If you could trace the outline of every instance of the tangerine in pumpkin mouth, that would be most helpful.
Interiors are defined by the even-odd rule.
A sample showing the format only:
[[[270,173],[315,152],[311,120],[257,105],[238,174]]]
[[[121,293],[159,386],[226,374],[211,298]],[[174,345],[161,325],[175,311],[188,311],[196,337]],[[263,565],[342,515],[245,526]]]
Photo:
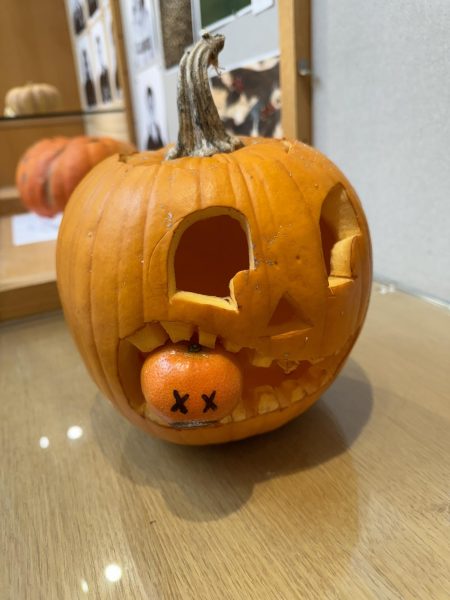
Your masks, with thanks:
[[[66,318],[88,369],[102,391],[126,418],[149,433],[174,443],[193,444],[223,443],[266,432],[285,424],[312,405],[337,376],[361,330],[368,306],[371,282],[371,246],[367,222],[357,194],[340,170],[320,152],[302,143],[284,139],[236,138],[226,133],[213,104],[207,77],[207,65],[216,65],[224,37],[205,35],[181,61],[179,83],[180,134],[175,148],[111,157],[94,168],[75,190],[66,209],[59,234],[57,250],[58,287]],[[200,373],[195,355],[186,360],[186,346],[194,339],[204,349],[206,366]],[[168,356],[180,362],[161,376],[161,359]],[[194,365],[195,377],[178,377],[185,365]]]
[[[178,343],[165,345],[151,353],[146,357],[140,373],[142,391],[146,401],[146,411],[149,416],[153,415],[170,426],[181,428],[185,427],[202,426],[217,422],[231,413],[242,397],[242,371],[233,356],[220,348],[212,349],[206,348],[194,343]]]

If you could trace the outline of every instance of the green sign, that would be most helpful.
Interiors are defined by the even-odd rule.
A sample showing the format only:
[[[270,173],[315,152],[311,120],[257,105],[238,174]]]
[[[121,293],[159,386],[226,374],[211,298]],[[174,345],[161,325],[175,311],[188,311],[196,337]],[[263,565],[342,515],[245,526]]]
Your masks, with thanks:
[[[251,4],[251,0],[200,0],[201,12],[201,21],[202,27],[206,27],[222,19],[232,15]]]

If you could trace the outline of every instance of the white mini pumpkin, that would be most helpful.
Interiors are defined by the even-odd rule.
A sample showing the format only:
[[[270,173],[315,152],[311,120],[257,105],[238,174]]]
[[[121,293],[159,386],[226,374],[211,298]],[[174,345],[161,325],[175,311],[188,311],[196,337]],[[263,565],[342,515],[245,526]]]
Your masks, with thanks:
[[[8,117],[12,117],[25,115],[40,114],[53,112],[59,109],[61,105],[61,97],[60,93],[56,87],[52,85],[44,83],[29,83],[23,86],[13,88],[8,91],[5,97],[5,104],[4,115]]]

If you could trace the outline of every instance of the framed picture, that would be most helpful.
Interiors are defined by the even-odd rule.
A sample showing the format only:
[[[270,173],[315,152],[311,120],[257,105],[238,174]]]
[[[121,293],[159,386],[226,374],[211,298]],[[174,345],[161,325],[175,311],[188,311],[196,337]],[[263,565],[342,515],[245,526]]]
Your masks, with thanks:
[[[152,2],[149,0],[122,0],[121,5],[125,28],[126,36],[126,47],[130,66],[133,72],[139,72],[154,64],[157,58],[157,30]]]
[[[111,103],[113,99],[112,92],[112,77],[107,48],[105,33],[102,20],[98,20],[90,29],[91,46],[94,54],[94,76],[100,95],[99,101],[105,104]]]
[[[86,0],[89,18],[91,18],[95,15],[99,8],[99,0]]]
[[[161,71],[156,65],[142,72],[137,76],[135,88],[135,117],[138,124],[137,130],[138,136],[138,145],[140,150],[154,150],[160,148],[167,143],[167,130],[163,82]]]
[[[82,101],[86,108],[92,109],[97,107],[98,99],[94,78],[93,64],[88,36],[86,33],[76,39],[76,50],[78,62],[78,69],[81,89]]]
[[[117,51],[114,37],[112,13],[111,12],[109,2],[105,6],[105,21],[106,37],[110,62],[110,68],[111,80],[113,91],[113,96],[121,100],[123,93],[120,77],[117,55]]]
[[[84,0],[70,0],[68,7],[69,12],[73,30],[76,36],[80,35],[85,29],[86,27],[86,17]]]

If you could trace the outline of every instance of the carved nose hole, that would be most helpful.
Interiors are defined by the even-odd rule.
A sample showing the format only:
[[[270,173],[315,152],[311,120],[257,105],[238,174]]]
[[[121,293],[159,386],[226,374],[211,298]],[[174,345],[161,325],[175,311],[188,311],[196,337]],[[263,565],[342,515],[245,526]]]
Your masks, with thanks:
[[[284,294],[280,299],[272,314],[267,326],[269,335],[273,335],[288,331],[296,331],[309,328],[313,325],[303,312],[287,294]]]
[[[225,209],[228,214],[216,214],[208,216],[212,211],[201,211],[189,217],[192,221],[184,230],[177,244],[173,263],[176,291],[192,292],[198,294],[223,298],[230,297],[230,282],[238,272],[249,269],[251,260],[248,239],[248,228],[244,217],[238,212]],[[216,213],[221,210],[218,206],[214,211]]]

